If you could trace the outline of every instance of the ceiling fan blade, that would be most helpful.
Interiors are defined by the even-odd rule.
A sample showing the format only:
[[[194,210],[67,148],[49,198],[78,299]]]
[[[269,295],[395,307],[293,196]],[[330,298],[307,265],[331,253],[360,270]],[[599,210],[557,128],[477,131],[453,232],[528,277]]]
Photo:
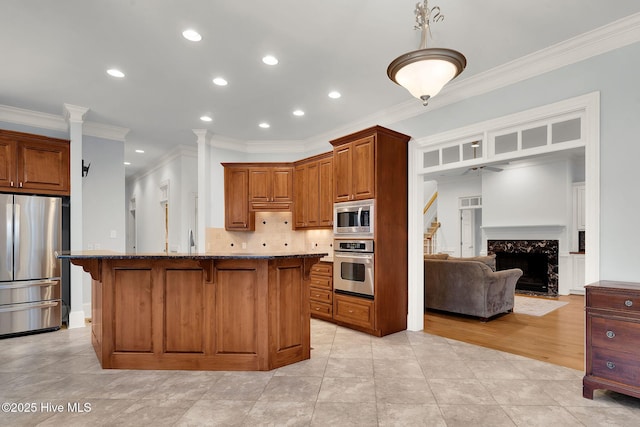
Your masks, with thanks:
[[[499,172],[504,171],[502,170],[504,169],[490,166],[485,166],[484,169],[489,170],[495,172]]]

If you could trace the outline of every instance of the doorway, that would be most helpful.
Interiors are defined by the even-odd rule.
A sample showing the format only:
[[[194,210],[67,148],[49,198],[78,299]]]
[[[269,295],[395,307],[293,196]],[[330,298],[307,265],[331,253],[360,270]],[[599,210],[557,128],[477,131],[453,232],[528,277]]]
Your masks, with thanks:
[[[482,210],[480,206],[476,208],[460,208],[460,251],[461,257],[472,257],[481,255],[482,247],[482,237],[481,233],[482,215]]]

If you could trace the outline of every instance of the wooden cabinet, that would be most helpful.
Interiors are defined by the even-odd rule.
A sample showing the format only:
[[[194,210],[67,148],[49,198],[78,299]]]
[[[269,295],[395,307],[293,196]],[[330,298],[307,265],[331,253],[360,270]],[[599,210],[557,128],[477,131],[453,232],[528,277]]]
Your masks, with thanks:
[[[369,299],[361,298],[340,294],[334,294],[334,319],[345,324],[363,328],[367,331],[374,329],[374,314],[375,310],[374,301]]]
[[[333,226],[333,173],[332,152],[296,162],[294,170],[294,224],[296,229],[326,228]]]
[[[225,229],[235,231],[250,231],[255,230],[255,213],[250,211],[249,206],[248,194],[249,188],[249,169],[246,167],[239,167],[223,164],[224,168],[225,220]]]
[[[333,287],[332,283],[333,269],[333,264],[328,262],[319,262],[311,267],[309,293],[310,316],[327,320],[331,320],[333,316]]]
[[[375,175],[374,171],[375,151],[375,135],[370,135],[350,142],[343,143],[338,146],[334,146],[334,166],[335,188],[334,192],[335,198],[335,202],[369,199],[375,197]]]
[[[69,141],[18,132],[0,130],[0,191],[8,191],[16,193],[30,193],[54,195],[70,195],[70,152]]]
[[[288,165],[276,166],[271,165],[269,166],[258,166],[249,168],[249,197],[250,209],[254,211],[273,211],[271,210],[284,211],[291,210],[291,206],[293,201],[293,167]]]
[[[638,398],[640,398],[640,355],[637,350],[640,345],[640,283],[633,283],[606,281],[600,281],[586,287],[586,358],[585,375],[583,381],[583,397],[593,399],[594,389],[606,389]]]
[[[405,330],[407,325],[408,289],[408,254],[406,242],[408,230],[407,180],[408,168],[408,146],[409,136],[379,126],[375,126],[329,142],[334,146],[333,157],[335,202],[375,198],[374,233],[375,262],[374,267],[374,300],[334,293],[333,317],[336,323],[378,336],[382,336]]]

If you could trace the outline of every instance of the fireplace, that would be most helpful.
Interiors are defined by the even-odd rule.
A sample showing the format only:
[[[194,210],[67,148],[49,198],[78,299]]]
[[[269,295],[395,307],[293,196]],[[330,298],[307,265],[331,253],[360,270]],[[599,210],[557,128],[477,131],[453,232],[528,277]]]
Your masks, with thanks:
[[[523,275],[516,284],[516,290],[525,293],[550,296],[558,296],[558,254],[559,240],[488,240],[488,254],[496,254],[496,270],[502,270],[513,268],[519,268],[523,271]]]

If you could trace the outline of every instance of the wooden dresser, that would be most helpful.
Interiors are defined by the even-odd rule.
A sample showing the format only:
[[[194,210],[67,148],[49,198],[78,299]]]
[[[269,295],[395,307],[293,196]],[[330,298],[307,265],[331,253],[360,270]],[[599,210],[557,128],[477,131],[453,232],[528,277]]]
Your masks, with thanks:
[[[640,283],[601,281],[586,286],[586,358],[585,375],[583,381],[583,397],[593,399],[594,389],[605,389],[640,398]]]

